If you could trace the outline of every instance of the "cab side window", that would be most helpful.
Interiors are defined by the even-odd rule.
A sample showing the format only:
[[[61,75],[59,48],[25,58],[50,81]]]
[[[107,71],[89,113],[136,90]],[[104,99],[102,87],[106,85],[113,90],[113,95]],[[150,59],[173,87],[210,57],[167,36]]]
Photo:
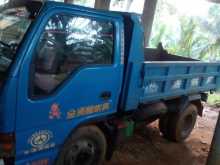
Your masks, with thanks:
[[[36,48],[33,62],[34,66],[33,70],[34,74],[32,75],[33,79],[32,83],[32,91],[31,89],[32,96],[42,96],[51,94],[54,90],[66,80],[71,74],[82,66],[89,65],[108,65],[113,63],[113,49],[114,27],[112,23],[107,21],[100,21],[84,17],[72,16],[65,14],[57,14],[50,18],[41,37],[37,47]]]

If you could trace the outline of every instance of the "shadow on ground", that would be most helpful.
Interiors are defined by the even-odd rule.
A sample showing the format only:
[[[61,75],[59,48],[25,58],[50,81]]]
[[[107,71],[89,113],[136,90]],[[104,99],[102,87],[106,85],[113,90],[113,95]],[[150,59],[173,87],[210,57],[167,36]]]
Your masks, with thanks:
[[[196,125],[195,129],[189,139],[184,143],[179,144],[170,142],[162,138],[157,126],[157,122],[153,123],[145,128],[147,129],[137,130],[135,136],[127,140],[122,144],[118,145],[118,149],[115,153],[113,159],[105,165],[205,165],[215,125],[217,119],[218,113],[219,108],[213,108],[206,106],[203,118],[199,117]]]

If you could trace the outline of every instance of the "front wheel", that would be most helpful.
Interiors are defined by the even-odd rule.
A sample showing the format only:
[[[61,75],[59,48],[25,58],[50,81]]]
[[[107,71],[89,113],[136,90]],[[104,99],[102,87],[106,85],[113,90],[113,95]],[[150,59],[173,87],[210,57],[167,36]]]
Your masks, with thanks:
[[[183,112],[173,113],[166,115],[161,118],[159,122],[159,126],[160,130],[166,139],[177,142],[181,142],[188,138],[192,131],[195,125],[197,118],[198,113],[196,105],[190,104]]]
[[[57,161],[56,165],[102,165],[104,161],[106,152],[106,140],[104,135],[100,129],[98,127],[94,126],[85,126],[87,127],[82,127],[76,130],[73,134],[67,141],[67,142],[64,146]]]

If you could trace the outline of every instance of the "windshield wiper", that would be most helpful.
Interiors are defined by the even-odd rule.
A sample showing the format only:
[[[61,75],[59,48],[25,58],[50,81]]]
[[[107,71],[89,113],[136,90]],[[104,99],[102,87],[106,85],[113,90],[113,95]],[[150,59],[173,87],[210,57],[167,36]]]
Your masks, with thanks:
[[[0,45],[1,44],[6,47],[10,48],[10,45],[2,41],[0,41]]]

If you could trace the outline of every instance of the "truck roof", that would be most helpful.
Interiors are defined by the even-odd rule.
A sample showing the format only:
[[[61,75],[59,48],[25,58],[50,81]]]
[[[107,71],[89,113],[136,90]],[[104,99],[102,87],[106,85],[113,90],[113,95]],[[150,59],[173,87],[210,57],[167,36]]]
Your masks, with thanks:
[[[37,11],[38,13],[43,5],[47,6],[48,8],[53,7],[58,7],[56,6],[63,7],[71,7],[76,9],[80,11],[87,11],[94,12],[111,16],[120,17],[118,16],[127,17],[133,17],[133,16],[137,17],[141,17],[141,15],[136,13],[132,13],[117,11],[111,11],[99,9],[96,9],[88,7],[81,6],[73,4],[69,4],[60,2],[48,1],[42,2],[34,0],[30,0],[32,1],[28,1],[21,5],[25,5],[29,11],[29,12],[34,13],[35,16]]]

